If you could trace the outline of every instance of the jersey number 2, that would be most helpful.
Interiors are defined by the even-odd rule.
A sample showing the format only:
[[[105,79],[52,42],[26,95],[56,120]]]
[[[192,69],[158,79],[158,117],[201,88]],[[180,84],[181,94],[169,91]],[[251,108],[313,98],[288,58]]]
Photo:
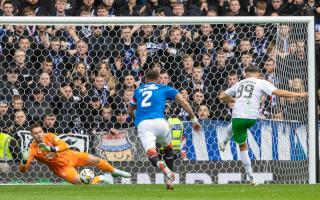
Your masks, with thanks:
[[[152,91],[144,91],[142,94],[143,100],[142,98],[141,107],[147,107],[151,106],[151,102],[148,102],[148,101],[152,95]]]

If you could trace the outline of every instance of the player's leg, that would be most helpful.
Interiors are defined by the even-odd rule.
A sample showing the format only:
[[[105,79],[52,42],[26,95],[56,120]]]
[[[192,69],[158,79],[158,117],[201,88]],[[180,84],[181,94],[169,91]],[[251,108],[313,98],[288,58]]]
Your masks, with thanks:
[[[246,142],[247,138],[247,129],[248,129],[255,124],[256,120],[250,119],[232,119],[232,127],[234,140],[239,146],[240,152],[240,156],[242,163],[243,166],[245,170],[246,175],[248,176],[251,183],[251,184],[255,184],[253,177],[251,163],[251,161],[249,157],[248,150]]]
[[[232,123],[230,123],[227,128],[226,134],[222,142],[219,143],[219,147],[222,152],[224,152],[228,142],[229,142],[231,138],[233,133],[232,130]]]
[[[80,176],[77,171],[74,167],[64,167],[64,168],[54,171],[55,174],[60,177],[72,184],[82,184],[81,179],[80,181]]]
[[[137,128],[138,130],[138,136],[144,149],[149,160],[154,167],[158,167],[158,162],[160,161],[159,156],[157,152],[156,145],[156,137],[151,129],[151,126],[154,126],[150,120],[144,120],[139,124]]]
[[[105,160],[99,158],[90,154],[84,153],[85,152],[80,152],[76,154],[78,158],[78,162],[77,162],[76,166],[94,166],[102,170],[103,171],[109,172],[113,175],[111,176],[117,177],[119,176],[128,178],[131,177],[131,174],[115,168],[108,162]]]
[[[171,132],[168,124],[165,120],[161,119],[160,118],[158,124],[160,125],[155,133],[157,138],[157,140],[164,148],[164,157],[167,167],[163,165],[162,171],[163,171],[166,176],[166,185],[168,190],[173,190],[173,182],[175,178],[173,171],[174,162],[176,158],[171,142],[172,138]]]
[[[138,134],[143,147],[144,148],[149,159],[152,165],[161,169],[168,178],[168,176],[170,177],[174,176],[170,169],[167,167],[165,162],[161,161],[160,161],[156,148],[156,143],[157,135],[161,132],[165,131],[169,129],[168,125],[164,119],[155,119],[151,120],[145,120],[140,123],[137,128],[138,128]],[[159,141],[162,146],[164,144]],[[164,129],[165,126],[168,129]],[[164,132],[167,133],[169,132]]]
[[[171,143],[172,137],[171,132],[169,126],[165,120],[159,120],[159,122],[157,123],[161,124],[159,128],[157,129],[156,136],[157,141],[161,144],[160,145],[164,147],[163,153],[164,153],[163,157],[165,161],[166,164],[171,171],[173,171],[174,162],[176,158],[176,156],[174,152],[173,147]]]

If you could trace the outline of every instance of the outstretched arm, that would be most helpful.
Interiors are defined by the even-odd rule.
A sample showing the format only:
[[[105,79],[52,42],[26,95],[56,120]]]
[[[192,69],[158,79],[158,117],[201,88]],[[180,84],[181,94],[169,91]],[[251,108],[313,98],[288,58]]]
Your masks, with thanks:
[[[130,104],[129,103],[128,112],[129,116],[133,119],[134,119],[134,111],[136,108],[136,106],[134,106]]]
[[[178,103],[189,115],[193,124],[193,129],[194,127],[195,131],[199,132],[201,130],[201,126],[198,121],[198,120],[195,115],[189,103],[183,98],[181,94],[177,94],[175,99]]]
[[[219,95],[218,99],[219,97],[219,100],[227,103],[234,103],[235,101],[236,100],[232,97],[228,95],[224,92],[223,92]]]
[[[308,97],[308,93],[306,92],[298,93],[294,92],[290,92],[286,90],[282,90],[276,89],[277,90],[273,90],[272,94],[280,97],[290,98],[299,97]]]
[[[19,170],[23,173],[27,171],[31,163],[31,162],[34,158],[34,157],[31,152],[33,151],[30,149],[28,149],[22,152],[22,158],[19,166]]]
[[[43,151],[54,152],[61,152],[69,149],[69,147],[67,143],[55,135],[50,133],[47,133],[52,135],[52,141],[51,141],[53,145],[51,146],[47,145],[46,143],[42,143],[38,144],[39,148]]]

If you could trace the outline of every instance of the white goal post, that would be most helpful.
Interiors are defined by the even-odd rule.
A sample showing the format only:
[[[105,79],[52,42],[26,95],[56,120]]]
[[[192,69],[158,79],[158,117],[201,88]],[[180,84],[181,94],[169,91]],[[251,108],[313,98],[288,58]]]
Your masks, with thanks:
[[[288,16],[286,17],[180,17],[112,17],[82,17],[84,18],[76,17],[0,17],[0,24],[7,25],[25,24],[26,25],[51,25],[55,24],[68,25],[140,25],[172,25],[181,24],[185,25],[200,24],[222,24],[226,23],[249,24],[286,23],[296,24],[303,23],[307,24],[307,47],[308,85],[308,91],[309,95],[308,100],[308,170],[309,176],[308,180],[310,184],[316,183],[316,166],[317,162],[316,153],[317,124],[316,119],[316,83],[315,76],[316,72],[315,65],[315,47],[314,24],[314,17],[296,17]]]

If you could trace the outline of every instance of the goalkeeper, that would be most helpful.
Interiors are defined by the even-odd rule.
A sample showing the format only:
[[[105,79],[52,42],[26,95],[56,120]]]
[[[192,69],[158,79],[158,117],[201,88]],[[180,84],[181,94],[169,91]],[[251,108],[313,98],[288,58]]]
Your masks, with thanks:
[[[232,114],[232,123],[228,127],[226,136],[222,143],[219,143],[220,150],[223,152],[225,149],[226,145],[233,135],[234,141],[239,145],[240,151],[240,157],[246,174],[249,179],[251,184],[256,185],[253,177],[250,159],[248,154],[248,150],[246,142],[247,138],[247,130],[255,124],[259,116],[259,108],[261,96],[265,94],[270,95],[274,95],[287,98],[294,98],[299,97],[303,98],[308,96],[308,94],[304,92],[302,93],[291,92],[284,90],[280,90],[275,87],[268,81],[259,79],[260,75],[260,70],[254,66],[250,66],[245,69],[246,79],[238,82],[230,88],[220,94],[219,97],[220,100],[229,103],[235,103]]]
[[[38,124],[34,124],[30,129],[32,135],[34,139],[28,151],[23,152],[23,158],[20,164],[20,172],[26,172],[31,163],[34,158],[40,161],[45,164],[58,176],[73,184],[81,184],[80,176],[75,168],[76,167],[93,166],[97,167],[103,171],[112,173],[110,174],[115,177],[119,176],[128,178],[132,176],[129,173],[116,169],[109,163],[106,161],[94,156],[87,153],[69,150],[67,143],[66,143],[55,135],[50,133],[44,133],[42,127]],[[106,183],[108,182],[105,175],[101,175],[95,177],[91,184]]]

